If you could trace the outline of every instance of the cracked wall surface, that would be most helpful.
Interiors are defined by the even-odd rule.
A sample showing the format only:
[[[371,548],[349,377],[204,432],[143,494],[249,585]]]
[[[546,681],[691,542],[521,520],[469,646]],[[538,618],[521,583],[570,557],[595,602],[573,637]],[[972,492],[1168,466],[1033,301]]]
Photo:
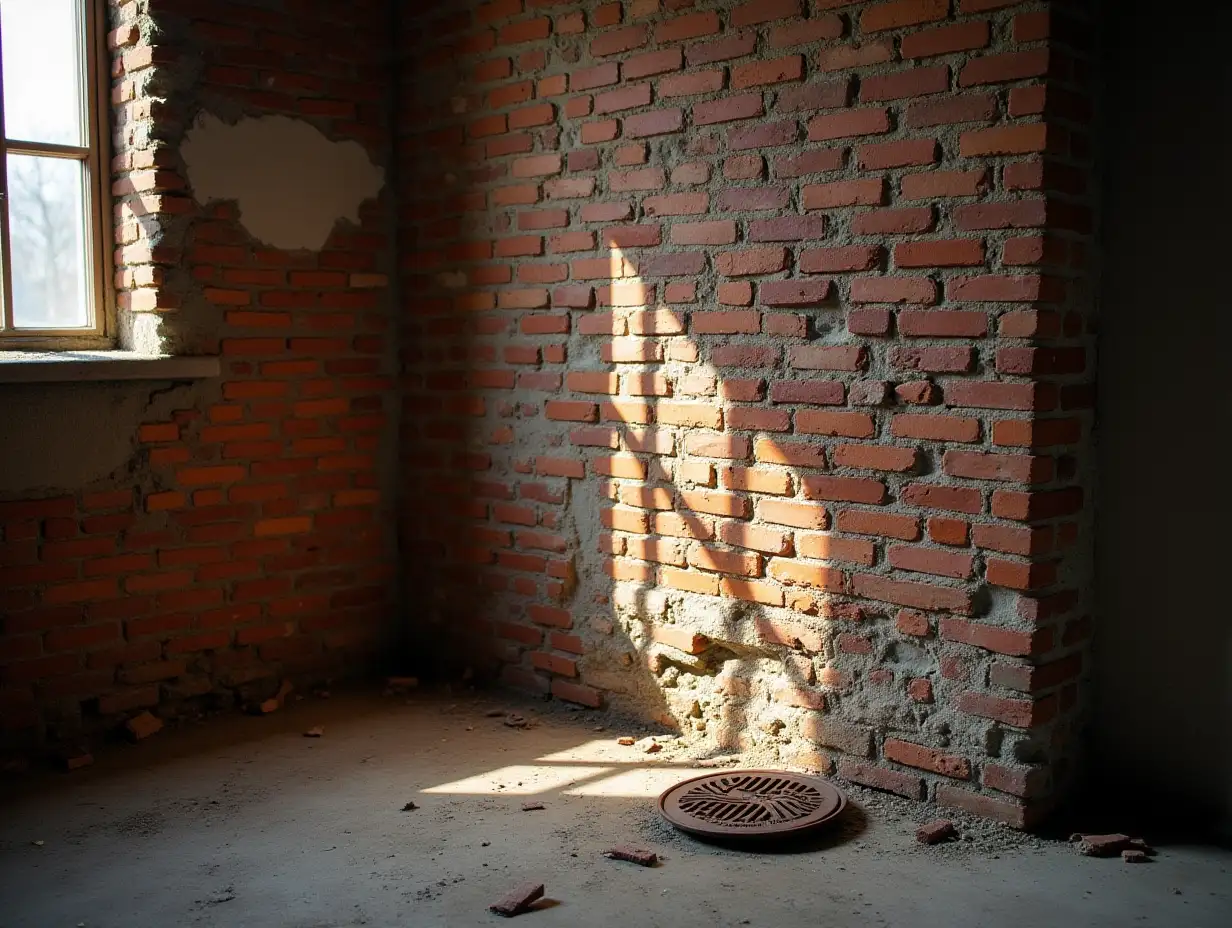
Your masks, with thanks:
[[[422,594],[418,641],[450,662],[481,665],[510,683],[589,706],[616,705],[727,747],[745,747],[907,796],[976,810],[1022,826],[1038,819],[1074,782],[1088,673],[1092,346],[1089,31],[1082,4],[990,0],[863,2],[441,2],[420,5],[404,26],[399,168],[408,370],[403,432],[405,577]]]
[[[284,677],[306,682],[365,671],[395,639],[392,510],[395,342],[389,283],[391,199],[382,179],[388,159],[387,3],[151,1],[109,3],[115,282],[122,346],[138,350],[221,355],[222,377],[188,382],[84,383],[7,387],[0,439],[0,747],[23,751],[102,736],[138,708],[189,715],[265,697]],[[204,160],[217,164],[235,184],[220,183]]]

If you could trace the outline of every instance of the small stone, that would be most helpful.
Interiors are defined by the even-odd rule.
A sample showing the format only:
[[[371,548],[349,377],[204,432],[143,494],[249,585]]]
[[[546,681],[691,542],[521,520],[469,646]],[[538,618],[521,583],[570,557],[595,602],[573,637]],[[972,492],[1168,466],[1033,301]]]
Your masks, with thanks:
[[[163,721],[148,711],[142,711],[125,723],[125,727],[130,738],[134,741],[142,740],[160,731],[164,726]]]
[[[323,726],[315,726],[303,732],[303,736],[309,738],[319,738],[323,736],[324,730]]]
[[[387,685],[390,689],[397,690],[404,690],[417,688],[419,684],[418,678],[411,676],[392,676],[387,679]]]
[[[541,802],[524,802],[521,807],[523,811],[537,811],[545,809],[545,805]]]
[[[1148,854],[1142,850],[1132,849],[1126,849],[1121,852],[1121,856],[1124,861],[1128,863],[1143,863],[1148,862],[1149,858]]]
[[[272,697],[259,704],[258,708],[259,714],[268,714],[276,711],[281,708],[293,689],[293,685],[288,680],[283,680],[276,694]]]
[[[61,760],[66,770],[71,771],[83,768],[92,765],[94,761],[93,755],[87,750],[80,748],[74,748],[67,750],[61,754]]]
[[[492,718],[496,718],[504,716],[507,714],[505,710],[497,709],[492,709],[485,712],[485,717]]]
[[[937,820],[919,827],[916,832],[917,841],[922,844],[933,845],[956,838],[957,832],[952,822],[948,820]]]
[[[630,737],[622,737],[617,740],[618,744],[622,746],[632,746],[636,743],[634,738]]]
[[[486,847],[490,846],[491,842],[489,841],[485,841],[481,842],[481,847]]]
[[[41,840],[36,840],[31,842],[33,846],[39,847],[43,847],[45,845],[45,841]]]
[[[647,867],[653,866],[659,861],[656,853],[643,848],[628,844],[619,844],[604,852],[604,856],[613,859],[632,862]]]
[[[524,728],[528,727],[528,722],[522,715],[515,713],[510,713],[504,720],[504,726],[516,728]]]
[[[544,895],[545,888],[543,883],[526,882],[517,886],[498,901],[489,906],[490,911],[505,917],[512,917],[523,913],[529,909],[532,904]]]
[[[417,810],[419,807],[416,803],[412,801],[408,801],[400,810],[404,812]]]
[[[651,754],[656,753],[662,750],[662,745],[657,742],[652,742],[643,748],[644,753]]]

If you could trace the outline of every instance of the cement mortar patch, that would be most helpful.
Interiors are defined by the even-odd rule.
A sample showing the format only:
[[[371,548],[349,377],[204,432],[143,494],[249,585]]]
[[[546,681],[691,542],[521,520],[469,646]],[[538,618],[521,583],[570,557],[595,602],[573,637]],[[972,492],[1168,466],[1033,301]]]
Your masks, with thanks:
[[[0,495],[75,491],[110,476],[133,462],[135,438],[139,424],[157,418],[155,410],[193,406],[198,387],[172,387],[172,394],[144,383],[109,384],[86,383],[82,384],[36,384],[6,387],[4,416],[0,416],[0,445],[4,450],[4,462],[0,469]]]

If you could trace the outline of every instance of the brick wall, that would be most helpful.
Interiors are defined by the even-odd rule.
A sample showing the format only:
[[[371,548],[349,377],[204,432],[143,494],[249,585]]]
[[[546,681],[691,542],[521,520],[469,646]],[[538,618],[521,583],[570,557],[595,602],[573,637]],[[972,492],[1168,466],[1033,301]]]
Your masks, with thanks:
[[[383,2],[139,0],[110,6],[117,293],[125,337],[222,357],[223,378],[194,384],[148,383],[110,389],[138,391],[137,415],[93,424],[132,445],[123,467],[87,485],[32,488],[0,499],[0,711],[6,744],[54,741],[109,727],[127,711],[161,705],[165,714],[248,699],[289,676],[304,680],[360,668],[388,637],[394,595],[389,462],[392,458],[395,336],[388,292],[391,198],[366,203],[360,225],[339,224],[320,253],[280,251],[257,242],[241,225],[233,202],[201,207],[189,194],[178,146],[192,120],[202,109],[228,118],[277,114],[306,119],[332,139],[359,141],[379,164],[389,161],[387,13]],[[91,384],[72,388],[38,386],[40,401],[105,387]],[[95,454],[88,427],[81,436],[78,454]],[[66,426],[55,418],[40,425],[49,435]],[[11,388],[10,402],[31,396]]]
[[[501,668],[503,680],[589,706],[612,704],[675,723],[718,745],[773,748],[782,758],[900,793],[1023,823],[1037,817],[1072,779],[1087,667],[1091,354],[1088,47],[1081,5],[1005,0],[568,2],[564,0],[441,1],[403,12],[399,188],[405,360],[403,559],[418,640],[448,662]]]

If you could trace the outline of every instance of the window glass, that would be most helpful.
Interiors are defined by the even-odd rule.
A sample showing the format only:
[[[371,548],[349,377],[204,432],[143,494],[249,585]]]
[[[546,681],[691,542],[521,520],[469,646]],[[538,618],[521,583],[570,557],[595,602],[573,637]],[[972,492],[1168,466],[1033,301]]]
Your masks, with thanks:
[[[87,250],[85,230],[84,163],[73,159],[38,157],[9,153],[7,169],[9,212],[9,231],[12,275],[13,320],[16,328],[69,328],[90,326],[91,320],[86,262]]]
[[[0,0],[0,33],[2,40],[5,134],[8,139],[79,146],[85,145],[82,112],[82,58],[80,46],[82,5],[80,0]]]

